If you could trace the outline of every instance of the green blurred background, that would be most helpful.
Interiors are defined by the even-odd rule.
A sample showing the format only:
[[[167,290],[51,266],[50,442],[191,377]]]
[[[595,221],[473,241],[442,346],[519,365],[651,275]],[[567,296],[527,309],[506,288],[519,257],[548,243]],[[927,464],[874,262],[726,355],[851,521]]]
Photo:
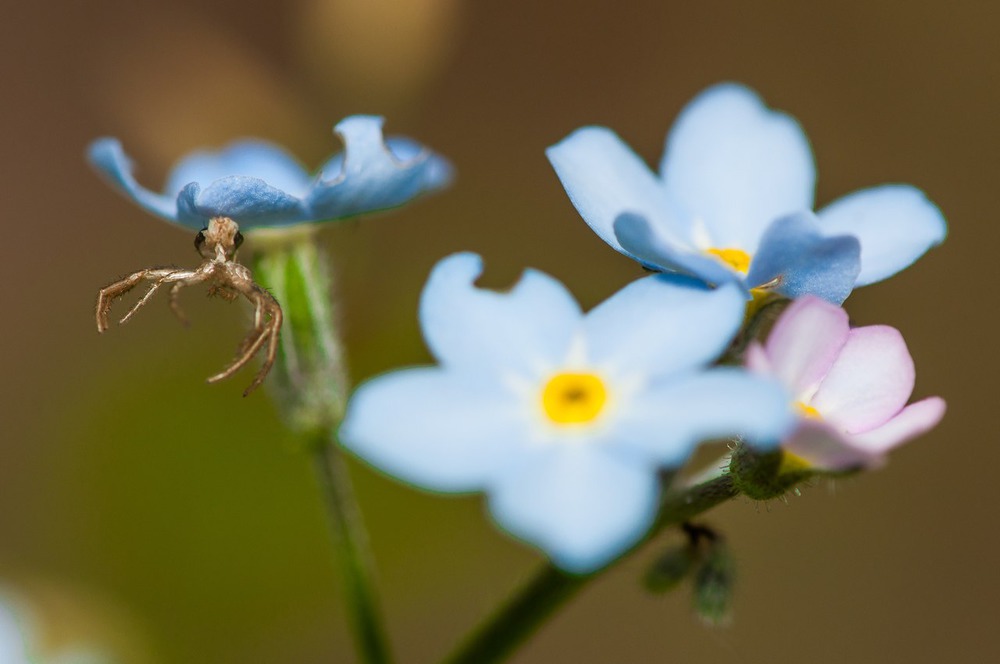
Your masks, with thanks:
[[[526,265],[557,275],[590,307],[638,275],[635,265],[606,247],[578,217],[545,159],[543,149],[585,123],[610,125],[653,164],[676,112],[699,90],[722,79],[742,81],[803,123],[818,158],[820,204],[863,186],[902,180],[922,187],[946,214],[952,234],[947,243],[892,280],[855,293],[846,305],[858,324],[888,323],[903,330],[918,366],[917,397],[942,393],[951,409],[938,430],[896,453],[887,469],[763,505],[739,498],[709,515],[736,548],[741,576],[734,624],[727,629],[706,629],[691,616],[686,592],[651,598],[635,582],[657,549],[651,546],[589,588],[520,652],[516,662],[998,662],[997,494],[990,475],[1000,464],[996,425],[998,229],[995,197],[1000,143],[1000,9],[979,1],[719,2],[606,1],[310,0],[255,4],[238,0],[57,0],[5,4],[0,29],[3,147],[0,157],[0,270],[4,319],[0,349],[0,584],[24,591],[54,628],[49,639],[100,642],[129,664],[304,664],[353,661],[311,467],[282,429],[264,392],[240,398],[249,374],[213,387],[203,381],[227,362],[246,325],[244,307],[185,293],[192,328],[177,326],[164,302],[153,303],[130,324],[98,337],[92,315],[97,288],[137,268],[156,264],[196,265],[191,235],[149,217],[111,191],[84,165],[83,148],[97,135],[117,134],[138,163],[140,180],[156,189],[173,160],[193,148],[254,134],[284,144],[312,167],[339,147],[329,128],[347,113],[384,113],[389,131],[414,136],[454,160],[459,176],[452,190],[380,218],[331,226],[323,234],[338,273],[341,313],[355,379],[400,365],[427,362],[415,318],[418,292],[432,263],[450,251],[472,249],[485,255],[488,286],[508,285]],[[417,492],[353,465],[376,554],[393,641],[403,663],[430,662],[534,570],[541,557],[494,531],[476,498],[442,498]]]

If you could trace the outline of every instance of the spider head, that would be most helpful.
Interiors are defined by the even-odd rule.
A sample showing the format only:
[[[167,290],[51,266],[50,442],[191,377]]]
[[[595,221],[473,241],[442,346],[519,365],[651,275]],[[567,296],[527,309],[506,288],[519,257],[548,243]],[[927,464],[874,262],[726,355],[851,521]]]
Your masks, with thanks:
[[[236,252],[244,239],[235,221],[227,217],[215,217],[209,220],[208,226],[198,233],[195,239],[195,246],[203,258],[224,261],[230,261],[234,259]]]

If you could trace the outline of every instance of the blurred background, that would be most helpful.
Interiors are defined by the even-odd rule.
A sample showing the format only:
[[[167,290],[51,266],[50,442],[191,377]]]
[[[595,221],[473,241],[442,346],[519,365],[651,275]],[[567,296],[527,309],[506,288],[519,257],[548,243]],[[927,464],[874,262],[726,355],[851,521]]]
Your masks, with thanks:
[[[706,629],[691,614],[688,593],[649,597],[636,582],[666,537],[592,585],[519,653],[514,662],[879,662],[998,661],[999,546],[996,488],[968,471],[1000,466],[996,429],[996,248],[1000,233],[994,201],[1000,149],[1000,11],[989,3],[855,0],[837,3],[556,0],[532,3],[486,0],[297,0],[250,3],[238,0],[57,0],[45,3],[5,2],[1,24],[0,280],[5,321],[0,339],[0,585],[24,596],[45,625],[48,642],[97,645],[129,664],[304,664],[353,661],[319,498],[309,462],[284,432],[264,392],[240,398],[250,373],[211,387],[203,379],[225,365],[245,328],[246,308],[184,292],[191,328],[179,327],[159,300],[128,325],[97,336],[92,310],[98,288],[142,266],[197,264],[191,234],[149,217],[110,190],[85,166],[83,149],[97,135],[117,135],[137,162],[139,180],[156,190],[172,162],[189,150],[252,135],[277,141],[312,168],[341,147],[329,129],[347,113],[386,114],[388,132],[410,135],[452,159],[459,175],[451,190],[377,219],[333,225],[322,232],[338,276],[342,317],[354,378],[428,360],[415,320],[418,292],[433,262],[451,251],[472,249],[485,255],[487,286],[507,286],[526,265],[550,271],[590,307],[639,275],[634,264],[610,249],[578,218],[542,151],[582,124],[610,125],[651,163],[658,163],[666,131],[685,101],[721,79],[745,82],[802,123],[817,154],[819,204],[861,187],[897,181],[915,184],[943,209],[952,230],[948,241],[898,277],[855,293],[846,305],[857,324],[887,323],[902,329],[918,367],[916,398],[941,393],[950,409],[940,428],[896,453],[886,469],[763,505],[739,498],[709,514],[708,521],[726,532],[738,556],[740,582],[732,626]],[[479,499],[424,495],[352,464],[376,554],[393,643],[403,663],[431,662],[535,570],[541,557],[492,529]]]

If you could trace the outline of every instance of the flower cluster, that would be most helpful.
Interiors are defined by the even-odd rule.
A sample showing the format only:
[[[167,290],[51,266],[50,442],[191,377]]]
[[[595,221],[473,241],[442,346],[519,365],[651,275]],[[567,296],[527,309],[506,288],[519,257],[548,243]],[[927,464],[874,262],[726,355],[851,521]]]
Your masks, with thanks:
[[[529,269],[508,293],[475,287],[483,268],[479,255],[455,254],[437,263],[423,291],[419,311],[422,332],[438,365],[399,370],[372,379],[356,390],[338,434],[344,446],[372,466],[415,485],[442,492],[486,492],[490,511],[503,529],[546,552],[555,564],[574,573],[593,573],[640,542],[656,521],[670,478],[704,440],[733,439],[740,448],[782,458],[800,474],[842,472],[878,466],[889,449],[937,425],[945,403],[935,396],[906,406],[914,385],[913,363],[898,331],[881,325],[851,329],[840,305],[855,287],[875,283],[905,268],[946,237],[946,224],[937,208],[911,185],[885,185],[857,192],[814,212],[815,169],[807,139],[794,119],[769,109],[747,88],[729,84],[712,87],[689,104],[670,133],[658,176],[607,128],[583,127],[547,151],[570,199],[590,227],[612,247],[658,274],[640,278],[585,314],[561,282]],[[261,143],[239,143],[217,154],[193,154],[174,168],[162,195],[139,187],[117,140],[103,139],[91,147],[91,160],[114,185],[156,216],[196,229],[216,217],[232,218],[248,230],[331,219],[392,207],[448,183],[451,169],[443,159],[407,139],[382,140],[380,118],[352,117],[337,125],[346,154],[332,158],[312,180],[281,149]],[[766,338],[754,339],[767,308],[747,307],[748,298],[794,299]]]

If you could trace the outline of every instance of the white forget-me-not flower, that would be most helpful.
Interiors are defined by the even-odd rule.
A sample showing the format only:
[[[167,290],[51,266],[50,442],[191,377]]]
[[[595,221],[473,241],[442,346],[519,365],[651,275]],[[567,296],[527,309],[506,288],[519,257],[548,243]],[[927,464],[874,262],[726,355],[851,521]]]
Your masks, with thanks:
[[[218,152],[197,151],[185,157],[172,170],[162,193],[155,193],[139,185],[133,175],[131,163],[116,138],[100,138],[89,147],[88,158],[112,185],[152,214],[198,231],[213,217],[230,217],[246,230],[338,219],[402,205],[417,195],[443,187],[451,180],[452,168],[445,159],[410,139],[398,137],[382,138],[382,117],[350,116],[336,125],[335,130],[344,142],[344,152],[329,159],[314,177],[309,175],[296,160],[274,144],[253,140],[239,141]]]
[[[609,128],[583,127],[546,151],[573,204],[593,230],[612,247],[652,269],[688,273],[712,284],[735,282],[747,290],[764,289],[792,298],[810,293],[839,305],[855,287],[877,282],[900,271],[946,237],[946,224],[938,209],[918,190],[908,185],[885,185],[855,192],[813,214],[815,169],[807,138],[793,118],[767,108],[753,91],[736,84],[722,84],[708,89],[686,106],[669,134],[658,176]]]
[[[428,489],[450,492],[486,491],[493,516],[510,533],[541,548],[562,568],[582,574],[599,568],[635,544],[653,523],[660,497],[659,469],[681,466],[701,440],[740,435],[766,445],[775,443],[793,421],[787,395],[778,383],[734,368],[707,368],[726,348],[744,320],[744,294],[733,284],[712,290],[691,279],[662,274],[635,281],[585,315],[560,282],[530,269],[508,293],[486,291],[472,285],[483,269],[479,256],[466,253],[445,258],[435,267],[421,297],[420,318],[425,339],[439,366],[403,369],[372,379],[356,391],[339,434],[344,445],[366,461],[389,474]]]

